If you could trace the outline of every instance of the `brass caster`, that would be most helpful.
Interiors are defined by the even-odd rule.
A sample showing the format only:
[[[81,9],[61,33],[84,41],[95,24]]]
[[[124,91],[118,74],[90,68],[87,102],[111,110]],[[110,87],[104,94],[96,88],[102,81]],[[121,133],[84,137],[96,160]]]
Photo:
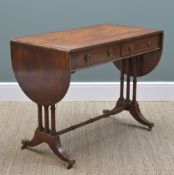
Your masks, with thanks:
[[[67,169],[71,169],[75,163],[75,160],[70,160],[68,163]]]
[[[21,149],[25,149],[27,146],[27,144],[28,140],[22,140],[22,144]]]
[[[154,123],[153,123],[149,126],[148,131],[151,131],[152,129],[153,126],[154,128]]]

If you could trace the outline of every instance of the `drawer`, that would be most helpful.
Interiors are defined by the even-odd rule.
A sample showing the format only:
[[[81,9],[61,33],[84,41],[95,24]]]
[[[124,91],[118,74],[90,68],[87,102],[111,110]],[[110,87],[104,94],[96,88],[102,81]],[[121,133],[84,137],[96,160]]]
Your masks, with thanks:
[[[138,54],[142,52],[146,52],[151,51],[157,49],[159,49],[160,46],[159,41],[160,41],[159,37],[160,37],[159,35],[155,35],[155,36],[148,37],[132,40],[127,41],[122,43],[122,56],[125,57],[123,56],[128,56],[134,54]]]
[[[111,45],[103,46],[95,48],[82,51],[76,52],[71,54],[71,66],[72,70],[81,69],[79,68],[87,67],[93,65],[99,64],[110,61],[114,60],[118,58],[120,58],[120,46],[117,44],[113,44]]]

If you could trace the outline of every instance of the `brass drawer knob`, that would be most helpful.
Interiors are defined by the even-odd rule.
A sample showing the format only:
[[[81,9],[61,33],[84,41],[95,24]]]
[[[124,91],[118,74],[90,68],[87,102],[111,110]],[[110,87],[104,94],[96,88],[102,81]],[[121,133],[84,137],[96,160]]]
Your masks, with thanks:
[[[91,55],[87,54],[87,56],[86,54],[84,59],[86,63],[92,62],[91,61],[91,57],[92,59]]]
[[[113,55],[113,50],[111,49],[110,48],[107,52],[107,56],[109,56],[109,57]]]
[[[147,43],[147,47],[150,48],[152,46],[152,42],[149,40]]]
[[[128,50],[129,48],[129,52],[132,52],[134,49],[134,44],[130,43],[132,44],[130,44]]]

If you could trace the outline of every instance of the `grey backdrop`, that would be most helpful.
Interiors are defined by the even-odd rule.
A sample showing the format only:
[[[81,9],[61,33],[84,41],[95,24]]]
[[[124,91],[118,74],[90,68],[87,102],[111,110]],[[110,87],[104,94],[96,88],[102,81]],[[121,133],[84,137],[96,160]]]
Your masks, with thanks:
[[[15,81],[11,66],[9,44],[9,39],[15,36],[35,34],[37,33],[54,31],[96,24],[101,23],[114,23],[157,28],[163,29],[165,32],[165,39],[163,56],[161,61],[157,68],[150,74],[142,78],[143,81],[174,81],[173,54],[174,56],[174,1],[172,0],[98,0],[0,0],[0,82],[8,82]],[[118,81],[119,77],[119,74],[112,64],[108,64],[80,71],[72,76],[72,81]]]

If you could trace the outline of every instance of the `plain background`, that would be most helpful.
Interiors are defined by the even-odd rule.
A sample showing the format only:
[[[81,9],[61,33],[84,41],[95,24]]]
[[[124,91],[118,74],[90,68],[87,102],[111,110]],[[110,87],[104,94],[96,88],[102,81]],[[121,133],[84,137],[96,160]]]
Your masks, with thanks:
[[[18,36],[34,34],[61,30],[78,27],[104,23],[109,23],[122,24],[152,28],[158,28],[164,30],[165,34],[164,47],[163,55],[160,63],[152,73],[142,78],[141,81],[174,81],[173,54],[174,56],[174,1],[172,0],[118,0],[45,0],[0,0],[0,82],[14,82],[15,80],[11,66],[9,42],[11,38]],[[94,82],[92,81],[104,82],[119,81],[119,73],[111,63],[76,72],[72,77],[72,81],[81,82]]]

